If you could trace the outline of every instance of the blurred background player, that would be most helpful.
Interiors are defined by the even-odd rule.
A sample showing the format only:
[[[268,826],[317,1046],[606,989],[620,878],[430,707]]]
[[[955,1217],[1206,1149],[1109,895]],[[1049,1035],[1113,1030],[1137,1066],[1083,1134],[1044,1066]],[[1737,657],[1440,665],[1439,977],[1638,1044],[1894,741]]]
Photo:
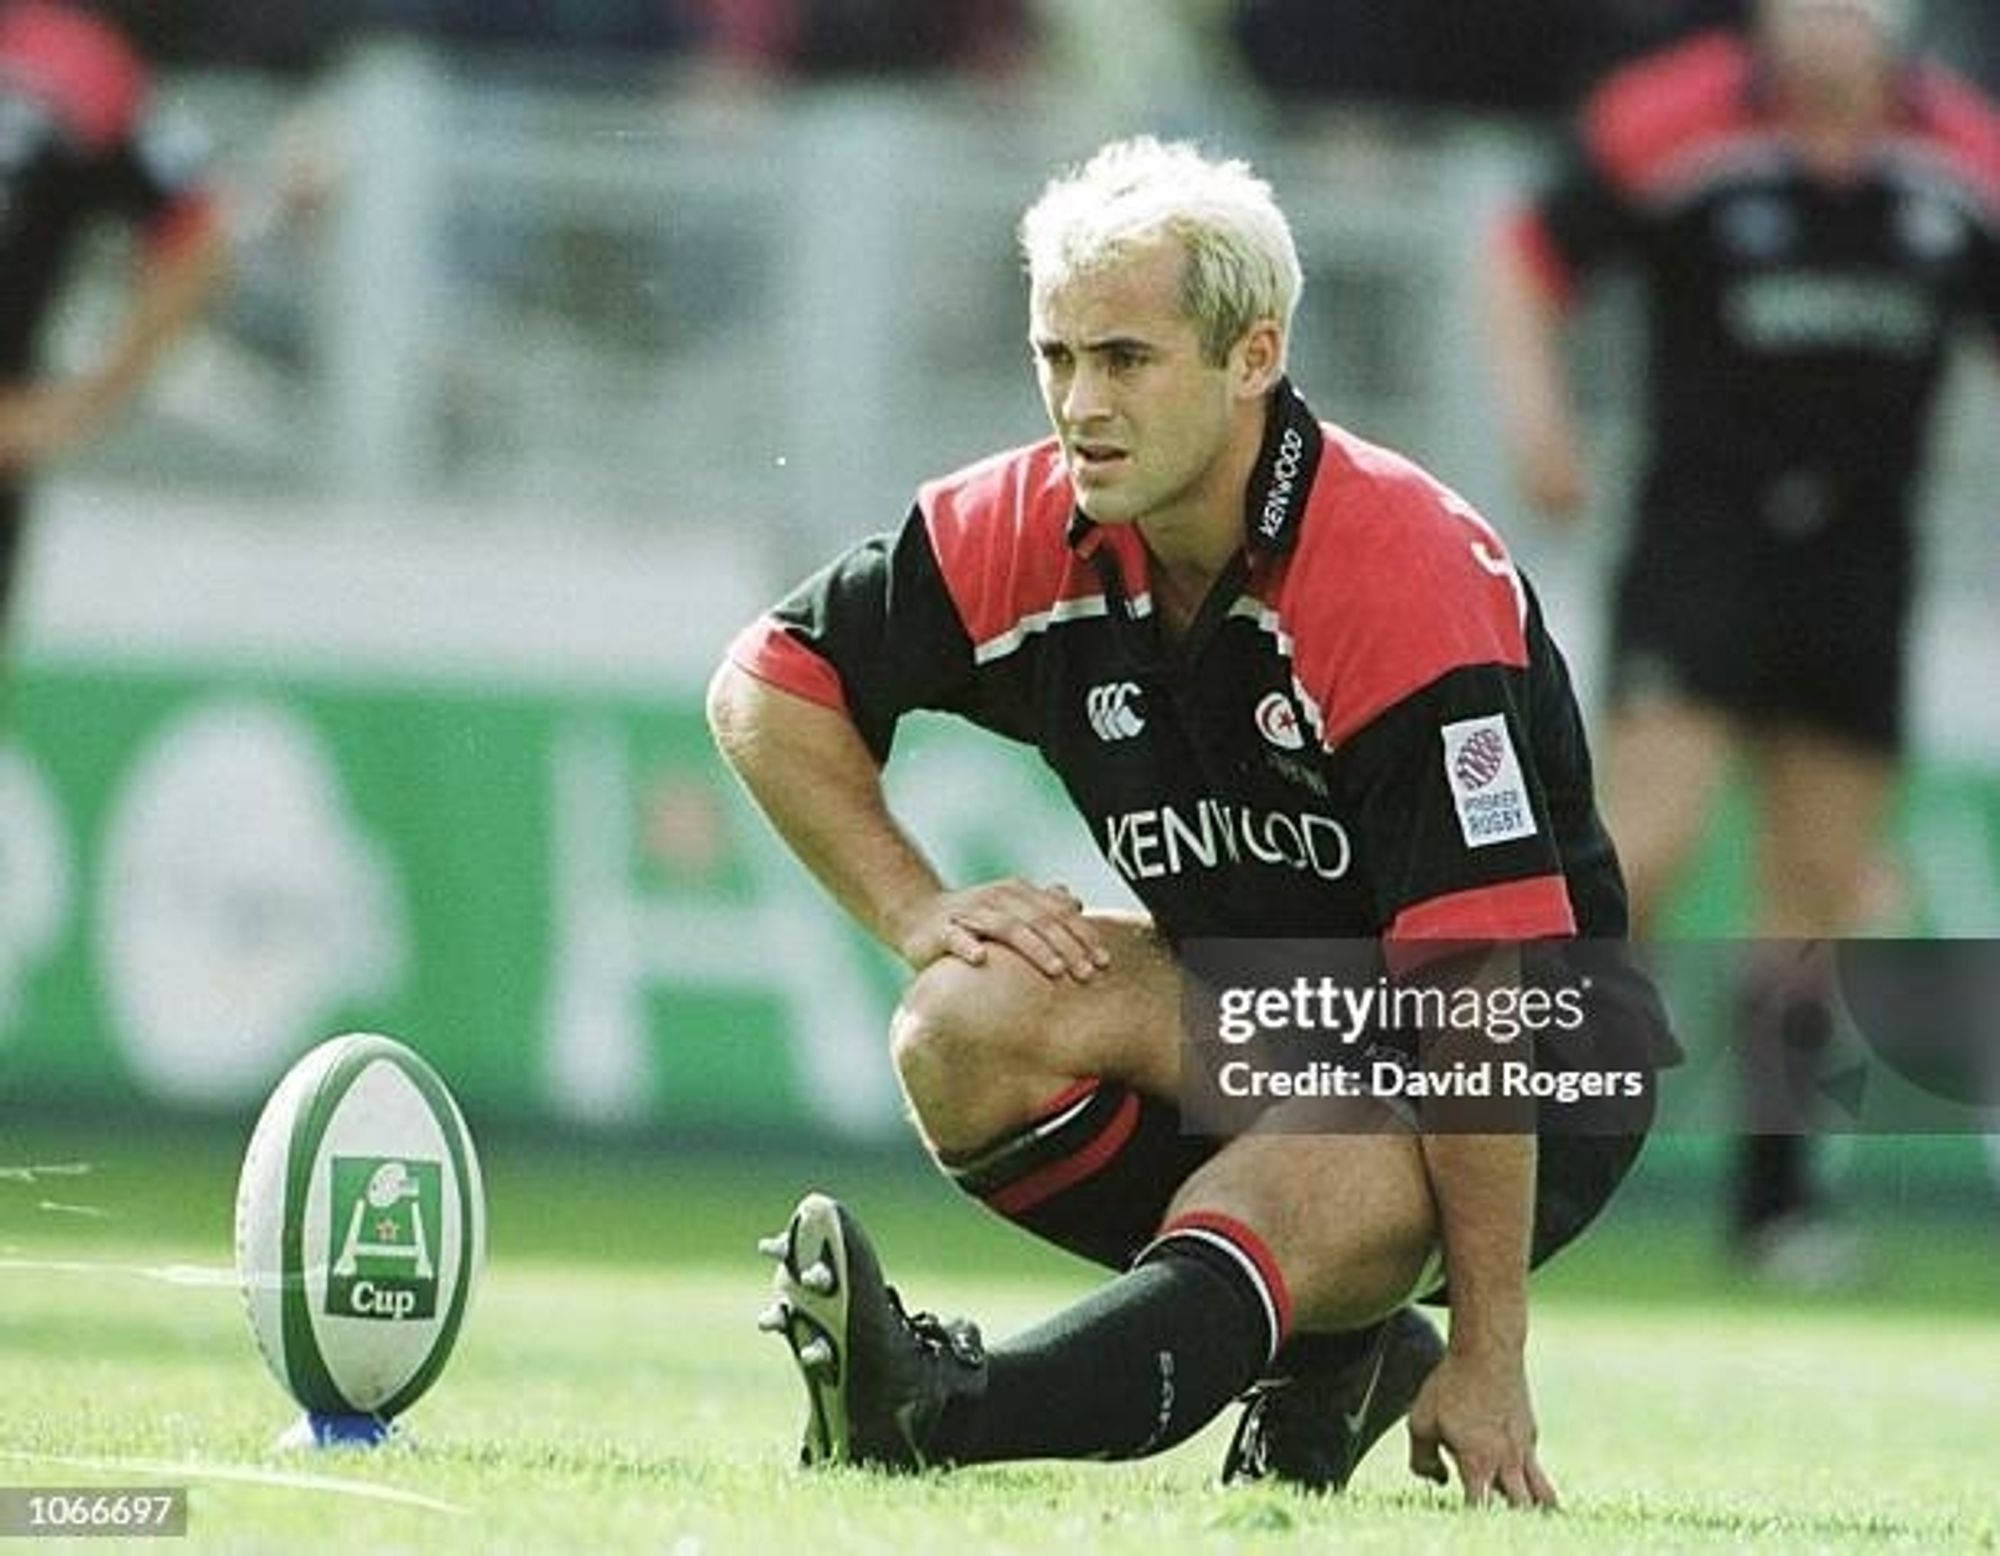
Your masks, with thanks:
[[[1656,932],[1665,899],[1708,824],[1735,758],[1746,757],[1756,805],[1754,934],[1794,940],[1857,933],[1879,888],[1880,839],[1898,775],[1913,548],[1913,490],[1954,325],[2000,326],[2000,118],[1970,86],[1909,53],[1910,0],[1762,0],[1748,35],[1713,32],[1625,68],[1588,101],[1568,167],[1511,226],[1492,272],[1491,316],[1507,429],[1524,493],[1543,514],[1567,519],[1585,503],[1585,467],[1558,335],[1575,285],[1612,260],[1636,265],[1647,289],[1649,449],[1613,608],[1610,709],[1604,725],[1604,804],[1631,886],[1636,934]],[[1732,1232],[1739,1253],[1772,1275],[1805,1284],[1843,1278],[1852,1256],[1825,1220],[1794,1097],[1826,1028],[1824,991],[1772,960],[1741,992],[1748,1131],[1738,1150]]]
[[[113,7],[61,0],[13,0],[0,6],[0,379],[0,633],[22,552],[29,478],[101,432],[215,293],[225,269],[224,242],[217,201],[208,185],[198,145],[188,130],[166,124],[155,112],[147,63]],[[82,370],[56,377],[44,371],[44,335],[91,223],[105,216],[130,224],[139,235],[122,322]]]

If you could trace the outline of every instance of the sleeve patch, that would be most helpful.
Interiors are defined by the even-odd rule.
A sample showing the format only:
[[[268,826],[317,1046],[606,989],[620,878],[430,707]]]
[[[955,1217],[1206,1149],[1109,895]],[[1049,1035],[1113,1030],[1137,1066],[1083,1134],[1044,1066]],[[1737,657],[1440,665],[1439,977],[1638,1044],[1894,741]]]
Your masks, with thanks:
[[[1495,714],[1446,724],[1442,728],[1443,758],[1447,780],[1466,847],[1477,848],[1536,836],[1537,826],[1524,777],[1504,715]]]

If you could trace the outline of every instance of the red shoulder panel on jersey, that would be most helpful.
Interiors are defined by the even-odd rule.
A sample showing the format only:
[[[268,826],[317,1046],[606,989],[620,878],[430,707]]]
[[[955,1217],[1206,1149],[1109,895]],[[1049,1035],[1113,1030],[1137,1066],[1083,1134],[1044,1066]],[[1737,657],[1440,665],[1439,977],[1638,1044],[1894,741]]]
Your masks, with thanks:
[[[768,614],[743,629],[730,644],[726,657],[740,668],[764,682],[844,714],[848,711],[844,687],[833,665],[785,629]]]
[[[67,6],[25,1],[7,6],[0,20],[0,73],[45,102],[88,150],[101,151],[128,135],[147,93],[147,68],[118,31],[86,13]]]
[[[1943,159],[1954,174],[1975,189],[1988,207],[2000,213],[2000,108],[1974,86],[1943,67],[1928,62],[1914,71],[1909,90],[1913,114],[1925,148]]]
[[[1500,944],[1542,938],[1564,938],[1575,935],[1576,923],[1565,880],[1558,874],[1549,874],[1452,893],[1407,906],[1398,914],[1385,936],[1385,959],[1392,973],[1401,973],[1472,944]]]
[[[1292,640],[1295,675],[1320,709],[1325,743],[1334,746],[1382,712],[1455,669],[1486,664],[1522,668],[1528,664],[1521,586],[1499,537],[1464,500],[1400,456],[1328,426],[1325,455],[1298,550],[1276,583],[1275,607]]]
[[[921,487],[917,498],[942,576],[979,659],[991,658],[1048,617],[1063,602],[1102,595],[1096,576],[1071,552],[1065,536],[1074,494],[1058,447],[1052,439],[1026,448],[1000,454]]]
[[[1690,159],[1759,128],[1749,89],[1754,66],[1749,44],[1733,33],[1711,33],[1640,61],[1614,74],[1591,98],[1583,114],[1584,139],[1593,159],[1614,185],[1630,195],[1644,193],[1674,176]]]

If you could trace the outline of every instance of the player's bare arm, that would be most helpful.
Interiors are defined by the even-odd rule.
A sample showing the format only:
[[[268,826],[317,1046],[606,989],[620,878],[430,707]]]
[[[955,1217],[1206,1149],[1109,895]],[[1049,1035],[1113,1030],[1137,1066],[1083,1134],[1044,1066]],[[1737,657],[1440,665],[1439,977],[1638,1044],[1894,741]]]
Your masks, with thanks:
[[[1439,1135],[1424,1139],[1424,1156],[1437,1203],[1452,1298],[1452,1318],[1446,1357],[1418,1395],[1410,1416],[1411,1468],[1428,1479],[1446,1481],[1445,1452],[1456,1462],[1467,1501],[1478,1505],[1497,1493],[1514,1507],[1555,1507],[1558,1495],[1536,1458],[1536,1430],[1526,1372],[1527,1276],[1537,1147],[1534,1135]]]
[[[1467,1502],[1480,1505],[1497,1493],[1513,1507],[1554,1507],[1557,1493],[1536,1460],[1536,1432],[1525,1363],[1537,1153],[1533,1102],[1483,1099],[1436,1105],[1435,1130],[1420,1137],[1423,1159],[1435,1203],[1452,1313],[1446,1357],[1413,1404],[1409,1422],[1412,1471],[1440,1483],[1448,1481],[1445,1454],[1456,1464]],[[1452,985],[1492,989],[1520,981],[1520,957],[1511,950],[1451,960],[1423,974]],[[1427,1037],[1427,1055],[1438,1066],[1491,1056],[1484,1034],[1436,1034]]]
[[[1108,960],[1108,948],[1074,894],[1061,885],[1042,886],[1014,878],[950,890],[888,807],[877,765],[852,723],[840,712],[771,685],[727,663],[711,684],[707,711],[719,748],[765,814],[811,873],[867,930],[917,971],[947,954],[978,966],[993,944],[1009,947],[1048,977],[1088,978]]]
[[[1521,238],[1497,245],[1494,262],[1483,270],[1482,301],[1499,392],[1496,399],[1521,492],[1539,514],[1563,521],[1579,516],[1588,495],[1571,389],[1561,351],[1562,305],[1533,270]]]
[[[0,469],[30,470],[88,442],[142,385],[168,347],[185,334],[222,285],[227,271],[227,239],[215,207],[205,202],[178,221],[171,236],[159,239],[139,260],[132,295],[122,324],[89,370],[71,378],[16,386],[0,395]]]

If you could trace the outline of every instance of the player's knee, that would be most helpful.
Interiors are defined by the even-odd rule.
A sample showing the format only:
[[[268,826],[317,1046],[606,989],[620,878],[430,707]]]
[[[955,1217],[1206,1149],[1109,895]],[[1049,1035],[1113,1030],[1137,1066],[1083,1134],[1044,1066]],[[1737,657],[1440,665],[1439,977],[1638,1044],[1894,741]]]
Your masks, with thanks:
[[[905,1093],[933,1143],[947,1149],[970,1148],[1005,1129],[1055,1081],[1023,1046],[1028,1037],[1045,1025],[1033,985],[1041,975],[998,959],[977,967],[947,956],[925,968],[910,984],[890,1023],[890,1054]]]
[[[1793,848],[1770,866],[1765,894],[1766,903],[1761,930],[1767,934],[1786,937],[1812,937],[1853,933],[1866,916],[1870,882],[1866,855],[1836,846],[1815,849]]]
[[[1612,831],[1635,919],[1652,918],[1687,864],[1700,840],[1700,826],[1685,824],[1679,817],[1664,815],[1634,816],[1627,814]]]
[[[948,1073],[976,1049],[982,1023],[977,993],[977,969],[946,956],[921,971],[909,985],[892,1018],[890,1033],[891,1056],[897,1070],[906,1080],[936,1071]]]

